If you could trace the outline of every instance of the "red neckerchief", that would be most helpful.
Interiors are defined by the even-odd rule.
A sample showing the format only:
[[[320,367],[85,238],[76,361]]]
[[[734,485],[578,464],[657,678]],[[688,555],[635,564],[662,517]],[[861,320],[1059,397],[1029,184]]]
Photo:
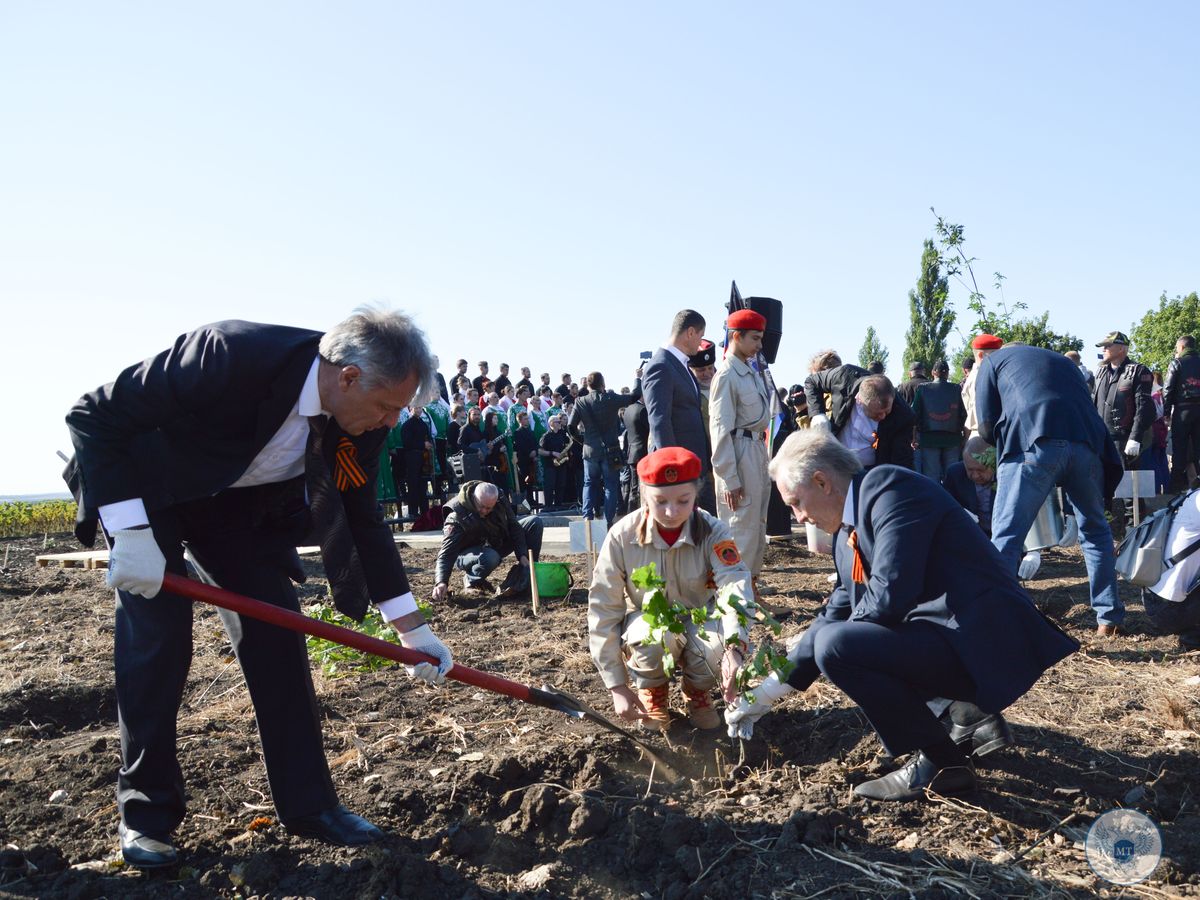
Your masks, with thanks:
[[[657,531],[669,547],[674,545],[682,533],[683,525],[675,529],[666,529],[656,524]]]

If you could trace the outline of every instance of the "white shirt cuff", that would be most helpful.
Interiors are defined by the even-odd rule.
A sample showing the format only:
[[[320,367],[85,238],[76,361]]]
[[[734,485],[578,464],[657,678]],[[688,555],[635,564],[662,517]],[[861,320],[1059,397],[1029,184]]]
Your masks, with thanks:
[[[110,534],[122,530],[148,524],[148,518],[142,498],[135,498],[99,506],[99,513],[104,527]]]
[[[418,610],[416,601],[412,593],[408,593],[379,603],[378,608],[381,615],[386,621],[391,622]]]

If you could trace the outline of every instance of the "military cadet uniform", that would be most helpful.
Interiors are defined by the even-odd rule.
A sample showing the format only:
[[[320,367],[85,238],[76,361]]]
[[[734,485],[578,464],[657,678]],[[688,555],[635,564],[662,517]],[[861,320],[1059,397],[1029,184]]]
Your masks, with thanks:
[[[979,360],[975,360],[974,364],[963,380],[961,388],[961,396],[965,415],[963,426],[968,439],[979,432],[975,401],[975,390],[976,378],[980,369]],[[973,339],[970,345],[973,351],[978,350],[995,350],[1003,347],[1003,341],[994,335],[986,334],[980,334]]]
[[[1148,367],[1127,357],[1118,368],[1103,362],[1095,373],[1095,385],[1093,391],[1093,401],[1113,440],[1126,462],[1126,469],[1135,468],[1141,448],[1148,447],[1149,432],[1157,413],[1151,394],[1154,378]],[[1095,346],[1103,348],[1113,343],[1128,346],[1128,339],[1122,332],[1112,332]],[[1138,454],[1127,456],[1126,451],[1131,440],[1140,445]]]
[[[730,352],[718,367],[710,388],[709,425],[719,518],[728,524],[735,540],[753,575],[757,576],[761,569],[765,548],[766,522],[769,494],[768,457],[765,432],[770,418],[770,395],[764,376],[747,361],[743,361]],[[727,326],[730,330],[765,330],[766,321],[761,315],[750,310],[741,310],[728,317]],[[724,493],[739,489],[745,491],[741,506],[731,510],[726,503]]]
[[[751,577],[726,524],[697,507],[678,533],[662,532],[644,506],[617,521],[608,533],[599,554],[589,592],[588,626],[590,652],[606,689],[626,685],[630,676],[650,717],[645,726],[660,731],[669,724],[669,679],[664,668],[664,653],[669,652],[681,671],[689,718],[697,727],[714,728],[721,725],[708,692],[716,685],[727,638],[738,636],[744,648],[748,636],[735,615],[724,614],[717,624],[709,623],[703,629],[689,622],[683,634],[668,634],[668,648],[642,643],[649,630],[641,614],[646,591],[633,582],[633,571],[652,563],[664,581],[667,601],[689,609],[706,608],[711,616],[715,611],[718,591],[727,590],[753,607]],[[683,448],[664,448],[648,455],[636,467],[642,486],[686,484],[702,477],[700,458]]]
[[[1172,451],[1170,491],[1175,492],[1185,489],[1187,483],[1187,464],[1196,464],[1200,470],[1200,356],[1194,348],[1188,348],[1169,364],[1164,382],[1163,399],[1163,415],[1169,420]]]

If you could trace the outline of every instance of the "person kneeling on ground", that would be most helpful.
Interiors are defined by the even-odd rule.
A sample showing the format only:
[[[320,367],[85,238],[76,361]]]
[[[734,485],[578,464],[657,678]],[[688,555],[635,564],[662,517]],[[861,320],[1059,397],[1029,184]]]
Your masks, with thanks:
[[[535,562],[539,558],[543,534],[543,522],[535,516],[517,518],[510,505],[493,483],[469,480],[446,507],[442,542],[435,566],[435,585],[432,596],[435,602],[448,596],[451,567],[456,567],[464,572],[464,587],[472,592],[510,596],[527,588],[530,580],[529,555],[531,551]],[[494,588],[486,579],[509,553],[515,554],[516,563],[499,589]]]
[[[967,441],[962,454],[962,460],[947,467],[943,486],[978,523],[989,541],[992,535],[992,512],[996,494],[995,481],[995,453],[977,434]],[[1018,567],[1018,578],[1023,581],[1033,578],[1041,567],[1041,550],[1031,550],[1024,553]],[[1064,535],[1058,546],[1071,546],[1078,542],[1078,527],[1074,516],[1070,515],[1065,518]]]
[[[719,676],[725,700],[732,703],[736,696],[735,678],[747,648],[747,630],[739,625],[736,610],[724,608],[718,621],[701,627],[689,621],[682,634],[667,633],[667,646],[643,643],[649,629],[642,615],[646,590],[634,583],[634,571],[653,562],[669,602],[690,609],[704,608],[713,619],[719,594],[740,596],[748,612],[753,613],[751,577],[725,522],[695,506],[703,469],[699,456],[681,447],[668,447],[652,452],[637,464],[642,506],[614,523],[600,550],[589,593],[589,642],[591,654],[604,683],[611,692],[615,711],[622,719],[639,720],[646,730],[665,731],[671,723],[669,704],[670,682],[664,656],[668,652],[681,669],[688,719],[695,728],[712,729],[721,725],[710,694]],[[636,696],[627,683],[630,674],[637,689]]]
[[[791,435],[770,465],[770,474],[800,523],[811,522],[834,535],[834,559],[838,580],[828,603],[787,656],[796,666],[784,684],[774,673],[725,712],[732,736],[750,737],[754,723],[784,694],[805,689],[823,673],[861,708],[890,755],[912,754],[905,767],[854,788],[856,795],[875,800],[908,800],[930,791],[949,795],[974,789],[977,780],[968,754],[982,755],[1012,742],[1000,712],[1026,692],[1045,670],[1080,647],[1040,613],[984,535],[945,491],[930,489],[928,480],[906,469],[885,464],[864,473],[857,456],[828,435],[811,431]]]

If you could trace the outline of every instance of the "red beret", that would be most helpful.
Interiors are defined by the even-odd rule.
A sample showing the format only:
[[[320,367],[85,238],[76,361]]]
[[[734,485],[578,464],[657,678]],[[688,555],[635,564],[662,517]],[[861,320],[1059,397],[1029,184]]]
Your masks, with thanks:
[[[744,309],[731,313],[726,322],[726,327],[731,330],[755,331],[764,331],[766,327],[766,320],[764,316],[750,309]]]
[[[663,486],[687,483],[699,479],[701,475],[701,461],[697,455],[683,447],[668,447],[657,450],[643,458],[637,465],[637,473],[642,485]]]
[[[979,335],[972,340],[971,345],[972,349],[985,350],[992,350],[1001,348],[1004,345],[1002,339],[996,336],[984,333]]]

